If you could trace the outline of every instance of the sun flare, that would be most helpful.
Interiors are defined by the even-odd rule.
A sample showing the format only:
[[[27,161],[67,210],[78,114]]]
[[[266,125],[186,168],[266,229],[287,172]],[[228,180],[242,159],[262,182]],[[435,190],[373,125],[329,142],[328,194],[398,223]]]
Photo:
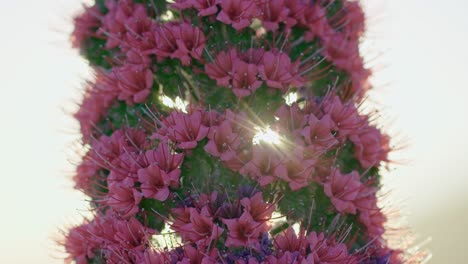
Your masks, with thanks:
[[[268,126],[264,128],[258,127],[254,128],[258,131],[255,135],[252,140],[253,144],[259,144],[263,142],[276,145],[280,143],[280,136]]]

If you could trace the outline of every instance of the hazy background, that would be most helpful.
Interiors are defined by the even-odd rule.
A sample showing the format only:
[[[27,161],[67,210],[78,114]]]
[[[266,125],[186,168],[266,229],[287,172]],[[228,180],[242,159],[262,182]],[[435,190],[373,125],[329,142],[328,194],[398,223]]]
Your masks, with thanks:
[[[404,164],[386,175],[386,183],[390,188],[396,205],[403,208],[403,212],[417,235],[418,243],[433,238],[425,247],[433,252],[432,263],[466,263],[468,256],[468,139],[468,72],[468,0],[366,0],[369,32],[363,50],[376,72],[374,80],[376,87],[369,101],[377,104],[381,110],[383,123],[409,146],[393,157]],[[66,226],[78,219],[86,205],[80,193],[72,191],[71,177],[73,169],[67,159],[73,156],[76,147],[73,143],[78,137],[75,123],[64,110],[74,109],[74,100],[79,95],[80,83],[89,73],[86,63],[79,58],[76,52],[69,49],[68,34],[71,28],[70,15],[79,10],[80,1],[60,0],[0,0],[0,169],[0,210],[0,263],[62,263],[55,258],[62,256],[53,243],[58,227]]]

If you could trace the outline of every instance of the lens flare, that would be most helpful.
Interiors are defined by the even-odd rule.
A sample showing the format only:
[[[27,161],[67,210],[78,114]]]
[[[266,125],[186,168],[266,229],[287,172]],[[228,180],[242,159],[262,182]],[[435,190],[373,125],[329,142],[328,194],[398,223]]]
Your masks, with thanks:
[[[276,145],[280,143],[280,136],[268,126],[264,128],[258,127],[254,128],[258,131],[253,138],[252,143],[256,145],[257,144],[261,144],[259,143],[263,142]]]

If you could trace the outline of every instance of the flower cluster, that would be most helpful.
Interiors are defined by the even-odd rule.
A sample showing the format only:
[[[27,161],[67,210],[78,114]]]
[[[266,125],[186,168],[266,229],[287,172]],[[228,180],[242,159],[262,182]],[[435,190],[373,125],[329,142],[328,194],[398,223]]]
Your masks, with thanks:
[[[183,153],[175,153],[167,142],[160,142],[156,148],[148,149],[149,145],[145,132],[141,130],[131,129],[116,130],[111,136],[103,136],[93,142],[91,148],[86,155],[75,176],[76,188],[81,189],[87,194],[97,199],[96,202],[102,206],[106,206],[125,217],[132,216],[139,212],[139,204],[143,197],[164,201],[168,198],[171,188],[175,189],[179,186],[180,168],[184,157]]]
[[[63,244],[69,263],[230,263],[235,264],[324,263],[401,263],[412,259],[403,250],[391,248],[385,235],[388,217],[378,203],[382,164],[389,162],[390,138],[357,109],[368,86],[369,72],[359,52],[359,42],[364,30],[364,15],[358,2],[349,0],[323,1],[287,0],[182,0],[168,1],[98,0],[75,19],[72,45],[80,49],[95,70],[95,78],[89,82],[75,116],[80,124],[83,146],[87,150],[74,174],[75,187],[90,197],[94,217],[67,231]]]
[[[286,91],[290,86],[299,87],[303,85],[304,81],[300,76],[299,59],[293,63],[288,55],[279,51],[266,51],[263,49],[250,49],[242,53],[234,48],[226,52],[222,51],[216,55],[213,62],[205,65],[205,72],[211,79],[216,80],[218,85],[232,88],[235,95],[241,98],[250,95],[261,86],[263,81],[269,87]]]
[[[136,218],[125,219],[110,213],[97,217],[91,221],[72,229],[67,236],[67,239],[64,246],[78,264],[87,264],[88,260],[100,255],[105,256],[107,263],[159,263],[157,262],[146,262],[145,259],[149,249],[151,236],[156,232],[146,227],[139,222]]]

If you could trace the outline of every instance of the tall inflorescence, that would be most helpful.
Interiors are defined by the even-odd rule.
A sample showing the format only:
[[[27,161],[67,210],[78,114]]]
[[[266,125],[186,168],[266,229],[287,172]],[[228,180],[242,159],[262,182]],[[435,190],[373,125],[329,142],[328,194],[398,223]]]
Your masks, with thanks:
[[[381,165],[388,162],[389,137],[357,109],[370,86],[368,80],[371,73],[365,66],[359,51],[359,42],[364,30],[364,14],[358,2],[345,0],[179,0],[167,2],[160,0],[97,0],[93,6],[85,6],[85,12],[76,17],[72,43],[94,68],[95,78],[89,81],[75,117],[79,121],[85,153],[73,179],[76,188],[89,196],[93,217],[66,232],[63,244],[68,255],[66,262],[85,263],[335,263],[401,263],[412,261],[401,248],[391,248],[386,234],[387,215],[377,202],[380,187]]]

